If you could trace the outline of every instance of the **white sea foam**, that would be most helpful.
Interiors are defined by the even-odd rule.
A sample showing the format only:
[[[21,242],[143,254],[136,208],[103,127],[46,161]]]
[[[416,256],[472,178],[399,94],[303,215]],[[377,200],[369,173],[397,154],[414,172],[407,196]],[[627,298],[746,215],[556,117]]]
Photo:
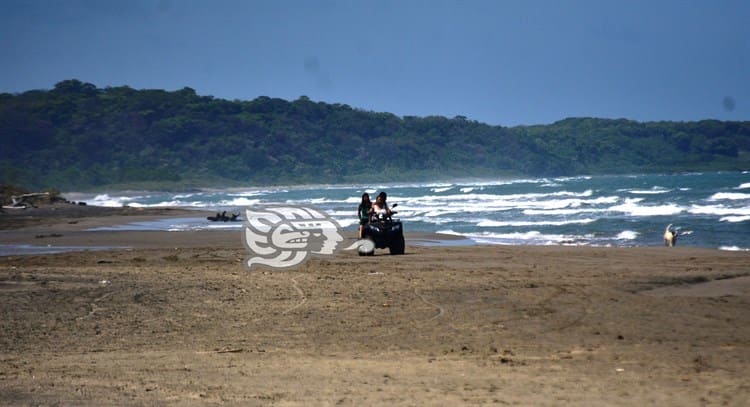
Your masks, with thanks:
[[[671,190],[663,188],[664,187],[655,186],[648,190],[622,190],[622,192],[628,192],[632,194],[648,195],[652,195],[663,194],[671,192]]]
[[[711,215],[723,216],[734,215],[750,215],[750,207],[727,207],[723,205],[719,204],[720,205],[692,205],[692,207],[687,211],[692,214]]]
[[[746,189],[750,188],[750,183],[742,183],[741,185],[734,189]]]
[[[463,236],[463,234],[457,232],[450,229],[447,229],[443,230],[439,230],[434,233],[441,234],[456,236]]]
[[[89,204],[97,206],[112,207],[121,207],[125,205],[135,206],[138,207],[137,203],[131,202],[137,198],[131,197],[127,197],[123,196],[117,197],[112,197],[108,194],[99,194],[92,198],[85,201]]]
[[[638,197],[633,199],[629,198],[622,204],[613,206],[608,209],[611,211],[625,213],[632,216],[642,217],[647,216],[658,216],[675,215],[684,212],[684,208],[674,204],[658,205],[637,205],[642,200]]]
[[[507,233],[493,233],[489,232],[473,233],[459,233],[452,230],[444,230],[437,233],[451,235],[462,236],[481,244],[494,244],[501,245],[524,244],[547,245],[567,244],[582,245],[588,244],[592,236],[588,235],[579,236],[573,235],[549,234],[544,234],[538,231],[519,232]]]
[[[264,190],[243,190],[235,192],[228,192],[227,195],[231,196],[250,197],[263,196],[272,194],[284,191],[284,190],[275,191],[275,190],[266,189]]]
[[[450,186],[448,186],[431,188],[431,191],[437,193],[445,192],[450,190],[454,188],[452,185]]]
[[[741,248],[737,246],[721,246],[720,245],[719,250],[730,251],[750,251],[750,248]]]
[[[408,219],[409,222],[421,222],[429,224],[438,225],[446,224],[451,223],[459,221],[454,218],[443,216],[439,217],[419,216],[403,216],[404,219]]]
[[[494,212],[515,209],[559,209],[599,203],[616,202],[617,198],[599,198],[592,200],[585,200],[580,197],[591,197],[592,191],[577,193],[565,191],[545,194],[538,193],[499,195],[491,194],[471,193],[444,196],[432,195],[413,197],[404,197],[397,199],[400,204],[416,211],[422,210],[435,212],[439,214],[454,213]]]
[[[477,181],[464,183],[465,185],[470,186],[484,187],[497,186],[513,185],[522,184],[536,184],[545,183],[549,181],[545,179],[506,179],[504,180],[491,180]]]
[[[602,197],[594,198],[596,199],[582,201],[582,203],[587,204],[593,205],[602,204],[612,204],[618,202],[621,198],[617,196],[603,196]]]
[[[592,189],[581,192],[561,191],[546,193],[503,194],[468,193],[436,196],[438,195],[428,195],[417,197],[407,197],[411,199],[427,202],[434,200],[455,201],[489,201],[502,200],[506,201],[513,200],[513,201],[524,200],[542,199],[552,197],[590,197],[593,193]],[[389,201],[391,200],[389,196]]]
[[[160,207],[173,207],[180,206],[184,207],[191,206],[201,207],[203,205],[199,202],[195,205],[190,205],[190,203],[173,200],[169,201],[162,201],[155,203],[150,204],[146,204],[135,202],[130,203],[127,205],[134,207],[142,207],[144,208],[151,207],[155,208]]]
[[[561,182],[566,182],[584,180],[590,180],[593,178],[590,176],[576,176],[572,177],[559,177],[554,179],[554,181]],[[544,181],[547,182],[547,180]]]
[[[738,223],[748,221],[750,221],[750,215],[746,215],[742,216],[726,216],[719,219],[720,222]]]
[[[199,194],[195,193],[186,193],[184,194],[178,194],[174,195],[174,199],[180,200],[188,198],[191,198]]]
[[[639,233],[634,231],[628,230],[627,230],[620,232],[616,237],[616,239],[621,240],[635,240],[639,235]]]
[[[523,212],[524,215],[533,216],[568,216],[580,214],[585,213],[599,213],[606,212],[606,209],[582,208],[573,208],[569,209],[524,209]]]
[[[504,221],[484,220],[477,223],[476,226],[481,227],[517,227],[540,226],[561,226],[575,224],[587,224],[597,221],[594,219],[587,218],[583,219],[560,221]]]
[[[245,197],[239,197],[234,199],[226,200],[219,201],[216,205],[222,207],[228,206],[232,207],[249,206],[257,205],[261,203],[261,199],[253,199]]]
[[[744,193],[719,192],[721,193],[716,193],[711,196],[707,199],[710,201],[727,200],[750,200],[750,194]]]

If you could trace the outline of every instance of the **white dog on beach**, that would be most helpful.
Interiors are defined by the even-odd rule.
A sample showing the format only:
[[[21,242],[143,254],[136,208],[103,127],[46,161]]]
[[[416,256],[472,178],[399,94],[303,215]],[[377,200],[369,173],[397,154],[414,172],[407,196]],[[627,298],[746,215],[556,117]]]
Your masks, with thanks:
[[[672,229],[672,224],[669,224],[666,228],[664,234],[664,242],[665,246],[672,247],[676,245],[677,239],[677,238],[679,234],[678,230]]]

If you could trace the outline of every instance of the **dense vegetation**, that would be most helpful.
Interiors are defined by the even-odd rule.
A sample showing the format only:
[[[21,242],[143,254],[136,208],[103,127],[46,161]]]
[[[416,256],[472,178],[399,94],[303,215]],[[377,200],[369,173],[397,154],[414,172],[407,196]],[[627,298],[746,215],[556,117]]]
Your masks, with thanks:
[[[197,95],[190,87],[174,92],[159,90],[136,90],[126,86],[101,89],[74,79],[58,83],[52,90],[37,90],[16,94],[0,94],[0,181],[35,188],[89,188],[115,184],[124,185],[222,186],[236,184],[324,183],[486,177],[510,175],[561,175],[666,171],[750,169],[750,122],[722,122],[718,121],[641,123],[632,121],[585,118],[566,119],[550,125],[505,127],[487,125],[461,117],[399,117],[393,114],[364,111],[345,105],[314,102],[303,96],[293,102],[263,96],[251,101],[230,101]]]

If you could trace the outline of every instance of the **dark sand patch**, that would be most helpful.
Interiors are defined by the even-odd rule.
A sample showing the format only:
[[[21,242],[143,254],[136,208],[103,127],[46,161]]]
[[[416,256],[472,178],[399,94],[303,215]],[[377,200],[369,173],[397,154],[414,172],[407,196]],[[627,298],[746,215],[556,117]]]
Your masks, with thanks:
[[[687,284],[675,285],[643,291],[643,294],[655,296],[662,296],[666,297],[673,296],[677,297],[681,296],[688,297],[712,297],[735,296],[741,296],[750,297],[750,276],[740,276],[720,279],[692,284]]]

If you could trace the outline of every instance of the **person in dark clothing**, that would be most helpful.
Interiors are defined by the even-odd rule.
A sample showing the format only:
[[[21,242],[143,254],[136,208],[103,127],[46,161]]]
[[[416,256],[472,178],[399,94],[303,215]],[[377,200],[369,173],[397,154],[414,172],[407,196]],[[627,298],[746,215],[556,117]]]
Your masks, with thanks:
[[[364,227],[369,221],[370,212],[372,207],[372,203],[368,193],[363,193],[362,198],[357,210],[359,219],[359,237],[361,240]]]

